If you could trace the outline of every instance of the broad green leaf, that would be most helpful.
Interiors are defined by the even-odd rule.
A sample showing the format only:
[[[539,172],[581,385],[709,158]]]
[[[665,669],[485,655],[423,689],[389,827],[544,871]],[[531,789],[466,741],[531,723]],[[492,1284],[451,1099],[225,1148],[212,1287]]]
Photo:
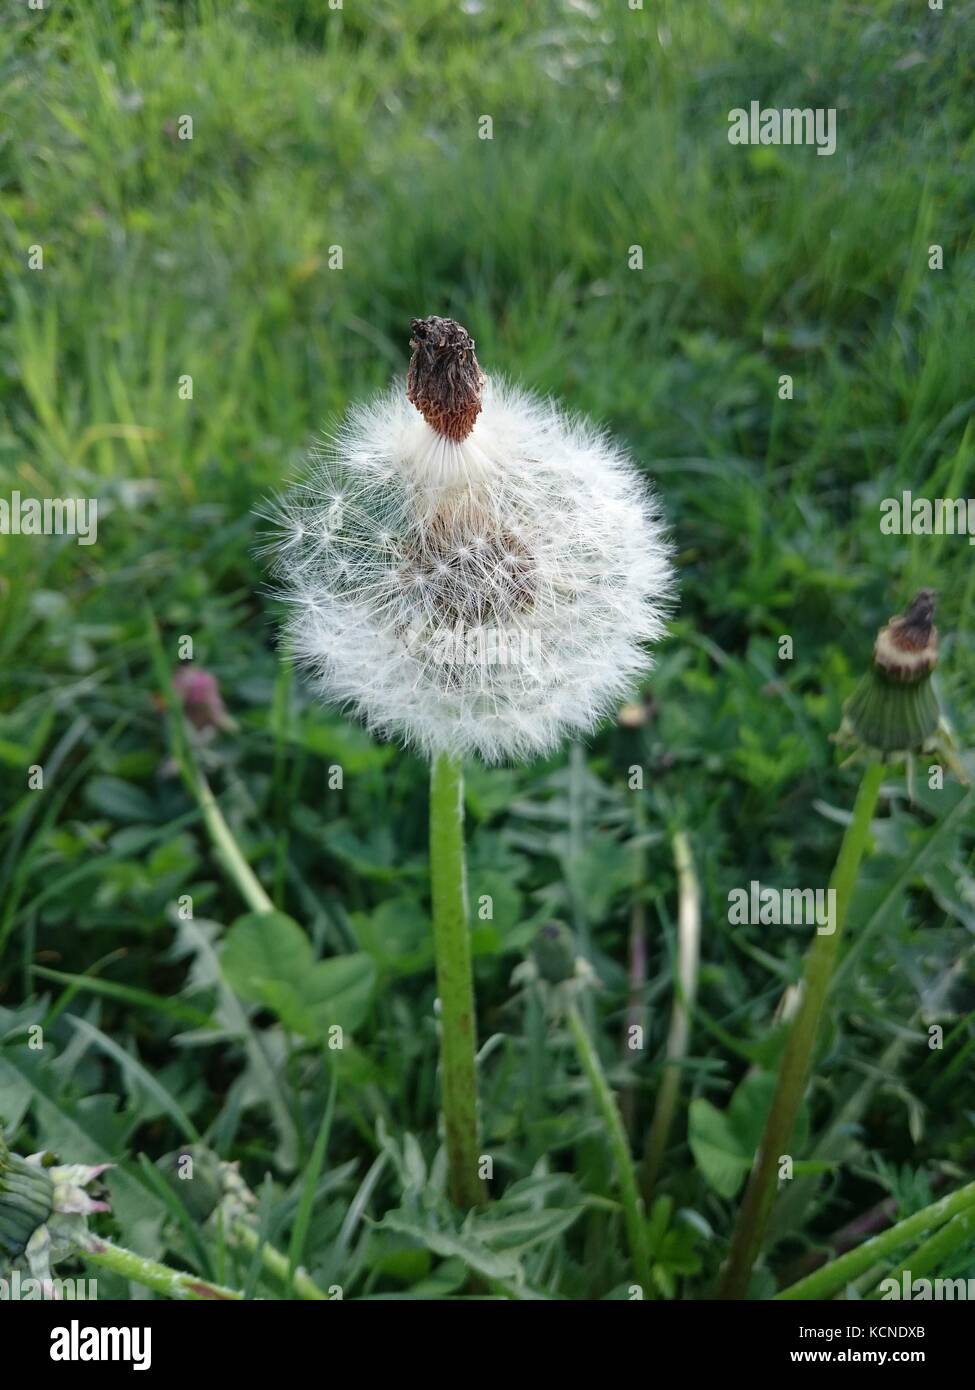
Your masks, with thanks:
[[[316,962],[310,942],[298,924],[282,913],[248,914],[237,921],[228,934],[220,960],[227,981],[240,997],[273,1010],[288,1028],[313,1041],[326,1041],[334,1025],[351,1032],[361,1023],[367,1011],[376,976],[375,964],[364,951]]]
[[[264,1002],[278,1013],[285,1025],[309,1039],[323,1042],[328,1040],[330,1029],[336,1025],[349,1032],[353,1031],[365,1018],[376,977],[375,964],[366,953],[356,953],[316,962],[300,984],[284,981],[267,981]]]
[[[689,1120],[689,1143],[698,1167],[714,1190],[726,1197],[734,1196],[751,1167],[762,1137],[776,1084],[776,1076],[771,1072],[761,1070],[748,1073],[737,1088],[726,1110],[720,1111],[704,1098],[691,1102]],[[789,1150],[794,1158],[807,1142],[808,1112],[803,1105]]]
[[[697,1166],[714,1191],[729,1199],[737,1193],[751,1165],[752,1154],[744,1154],[727,1116],[704,1098],[696,1098],[690,1104],[688,1134],[690,1147]]]
[[[429,916],[412,897],[401,896],[381,902],[371,913],[352,913],[352,922],[357,940],[375,961],[379,969],[406,976],[430,968],[432,961],[432,936]]]
[[[238,919],[228,932],[221,955],[221,966],[226,979],[241,997],[260,1003],[264,1002],[263,983],[270,981],[295,982],[314,967],[314,957],[311,944],[299,925],[284,913],[250,913]]]
[[[117,777],[100,776],[90,779],[85,788],[85,800],[97,811],[127,825],[155,820],[156,812],[152,801],[142,789]]]
[[[317,713],[302,722],[290,736],[315,754],[341,767],[345,776],[353,776],[383,767],[394,755],[395,749],[387,744],[378,744],[362,730],[346,722],[339,724],[324,724]]]

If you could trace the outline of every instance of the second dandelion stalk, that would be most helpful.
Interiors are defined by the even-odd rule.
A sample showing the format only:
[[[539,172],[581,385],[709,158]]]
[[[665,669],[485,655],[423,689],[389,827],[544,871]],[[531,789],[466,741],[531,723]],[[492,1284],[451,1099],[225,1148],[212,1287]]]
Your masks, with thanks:
[[[763,1245],[775,1197],[779,1163],[791,1140],[811,1069],[817,1038],[861,861],[869,845],[871,823],[888,761],[939,748],[943,759],[952,753],[931,678],[938,659],[938,632],[934,625],[935,593],[922,588],[902,614],[896,615],[877,633],[872,664],[845,707],[841,741],[852,742],[869,758],[829,887],[835,891],[836,907],[832,933],[817,935],[807,958],[799,1010],[793,1022],[779,1068],[771,1107],[736,1224],[720,1290],[722,1298],[745,1298],[753,1269]]]
[[[722,1298],[745,1298],[752,1268],[762,1247],[776,1191],[776,1180],[781,1158],[793,1134],[811,1068],[815,1044],[858,871],[869,840],[871,822],[884,774],[884,764],[873,762],[867,767],[830,884],[836,893],[835,930],[829,934],[817,935],[807,959],[801,1004],[791,1029],[779,1070],[772,1106],[739,1214],[721,1289]]]

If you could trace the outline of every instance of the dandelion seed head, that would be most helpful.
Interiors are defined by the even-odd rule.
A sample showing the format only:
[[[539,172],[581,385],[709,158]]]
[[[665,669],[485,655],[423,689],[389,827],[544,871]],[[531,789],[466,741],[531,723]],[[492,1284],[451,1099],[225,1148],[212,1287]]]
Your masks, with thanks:
[[[594,425],[502,380],[484,379],[465,333],[457,379],[438,385],[449,373],[436,358],[439,326],[421,340],[414,322],[414,359],[407,385],[418,405],[398,386],[352,409],[328,446],[315,452],[307,479],[277,501],[271,565],[280,594],[288,601],[285,640],[327,700],[355,711],[372,730],[414,746],[425,754],[477,755],[487,762],[523,759],[552,751],[566,734],[583,734],[616,708],[653,664],[646,647],[661,638],[672,603],[673,578],[665,529],[653,491],[623,451]],[[425,371],[413,370],[426,353]]]

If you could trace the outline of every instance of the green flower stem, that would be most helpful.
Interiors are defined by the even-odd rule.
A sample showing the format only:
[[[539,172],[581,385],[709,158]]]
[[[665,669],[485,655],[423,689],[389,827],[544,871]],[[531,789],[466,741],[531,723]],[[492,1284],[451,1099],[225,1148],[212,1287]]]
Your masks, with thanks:
[[[291,1282],[296,1295],[302,1300],[315,1301],[329,1301],[328,1296],[310,1277],[303,1268],[296,1268],[291,1281],[290,1263],[288,1257],[272,1245],[261,1241],[258,1232],[244,1220],[235,1220],[230,1225],[228,1233],[231,1242],[251,1254],[260,1246],[260,1258],[265,1271],[286,1286]]]
[[[823,1299],[832,1297],[883,1259],[911,1240],[925,1236],[943,1226],[961,1213],[975,1214],[975,1181],[905,1219],[790,1286],[775,1296],[779,1300]]]
[[[775,1196],[780,1156],[787,1151],[806,1088],[818,1032],[860,864],[869,842],[870,826],[884,775],[884,764],[872,762],[866,768],[829,886],[836,891],[834,932],[817,935],[807,957],[801,1000],[781,1061],[769,1115],[739,1213],[719,1294],[723,1299],[745,1298],[753,1266],[761,1250]]]
[[[181,704],[173,689],[170,670],[163,649],[158,627],[151,611],[146,608],[146,623],[152,657],[158,679],[165,694],[169,715],[173,757],[188,791],[197,803],[209,834],[223,865],[251,910],[260,913],[274,912],[274,905],[244,857],[203,772],[199,768],[187,727]]]
[[[589,1033],[576,1005],[572,1003],[568,1008],[567,1019],[580,1062],[590,1084],[594,1098],[602,1116],[616,1168],[628,1240],[635,1277],[646,1299],[653,1298],[647,1224],[637,1184],[635,1169],[620,1112]]]
[[[682,830],[673,836],[673,852],[679,892],[677,966],[677,979],[666,1046],[666,1061],[646,1145],[642,1177],[643,1192],[648,1201],[657,1180],[667,1146],[680,1085],[682,1064],[686,1055],[690,1035],[691,1013],[696,995],[700,944],[700,890],[687,835]]]
[[[468,927],[463,819],[463,774],[460,762],[440,754],[432,764],[430,802],[430,854],[434,950],[438,993],[441,1009],[441,1075],[450,1189],[454,1203],[465,1210],[483,1203],[486,1195],[479,1173],[475,1050],[476,1038],[470,936]]]
[[[894,1279],[899,1288],[903,1287],[905,1274],[912,1281],[943,1269],[947,1260],[963,1247],[975,1245],[975,1204],[972,1204],[951,1219],[923,1241],[900,1266],[885,1277]],[[872,1299],[883,1298],[884,1289],[879,1285],[866,1296]]]
[[[143,1285],[168,1298],[197,1301],[204,1300],[242,1300],[242,1292],[221,1286],[187,1272],[174,1269],[91,1235],[85,1243],[78,1246],[78,1254],[86,1263],[109,1270],[129,1280]]]
[[[244,857],[231,830],[222,813],[216,798],[205,776],[196,769],[191,769],[190,784],[212,841],[225,868],[251,910],[257,913],[270,913],[274,911],[274,905]]]

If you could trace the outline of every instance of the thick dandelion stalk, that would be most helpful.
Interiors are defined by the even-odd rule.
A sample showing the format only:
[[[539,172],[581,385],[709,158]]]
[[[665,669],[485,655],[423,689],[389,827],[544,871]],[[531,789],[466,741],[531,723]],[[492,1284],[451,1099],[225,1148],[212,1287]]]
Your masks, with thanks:
[[[442,754],[434,761],[431,772],[430,809],[430,854],[434,949],[438,995],[440,1002],[442,1095],[451,1196],[458,1207],[469,1208],[483,1202],[486,1190],[480,1177],[477,1117],[475,1012],[465,870],[463,804],[463,772],[459,761]]]

